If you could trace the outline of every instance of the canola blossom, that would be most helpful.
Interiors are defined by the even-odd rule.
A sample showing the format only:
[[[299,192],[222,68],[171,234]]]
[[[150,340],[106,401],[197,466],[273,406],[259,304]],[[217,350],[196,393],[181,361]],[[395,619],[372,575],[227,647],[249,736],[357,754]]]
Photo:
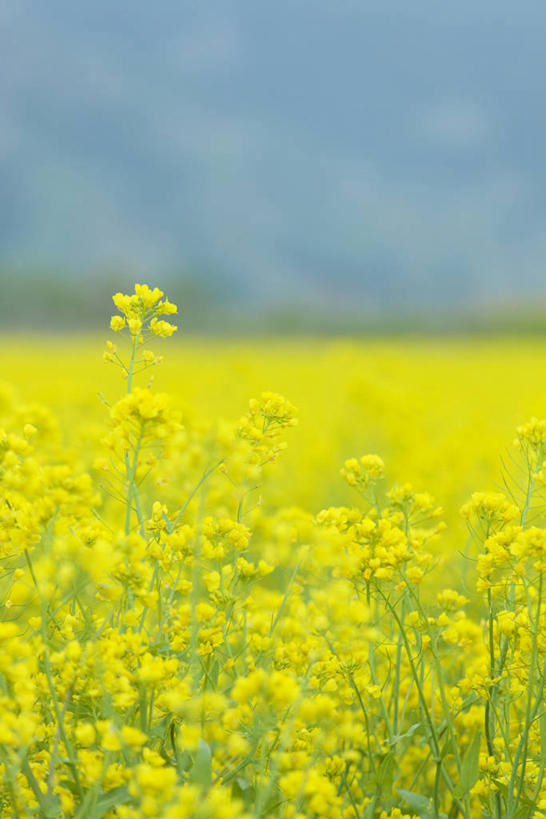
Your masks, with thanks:
[[[534,418],[519,427],[498,487],[470,493],[460,512],[469,536],[458,548],[434,496],[403,480],[390,480],[388,458],[359,452],[341,462],[335,503],[306,510],[270,487],[300,429],[297,409],[282,395],[262,390],[233,421],[203,422],[178,405],[176,394],[156,391],[151,373],[166,362],[149,347],[175,334],[177,309],[159,289],[136,284],[134,294],[116,294],[104,366],[117,374],[117,395],[101,393],[102,422],[79,430],[86,446],[68,446],[54,413],[40,404],[20,400],[8,385],[0,389],[0,816],[93,819],[222,819],[259,817],[381,819],[526,818],[546,816],[546,534],[544,509],[546,422]]]

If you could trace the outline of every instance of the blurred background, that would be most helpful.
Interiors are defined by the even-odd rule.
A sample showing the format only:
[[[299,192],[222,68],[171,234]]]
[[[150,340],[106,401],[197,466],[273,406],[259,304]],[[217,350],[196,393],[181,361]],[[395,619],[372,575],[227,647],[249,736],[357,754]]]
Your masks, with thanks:
[[[112,292],[142,280],[161,287],[181,305],[185,329],[205,333],[370,333],[419,330],[542,332],[546,325],[546,124],[544,52],[546,16],[542,0],[460,0],[456,3],[397,0],[333,0],[162,2],[1,0],[0,5],[0,323],[7,330],[104,327]]]

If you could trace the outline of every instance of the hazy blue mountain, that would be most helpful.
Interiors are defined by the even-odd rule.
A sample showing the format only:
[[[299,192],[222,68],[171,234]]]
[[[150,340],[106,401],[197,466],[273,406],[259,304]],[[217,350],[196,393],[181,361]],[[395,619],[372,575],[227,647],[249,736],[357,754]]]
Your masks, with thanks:
[[[98,271],[121,269],[158,280],[186,269],[221,280],[234,301],[280,303],[294,297],[314,306],[370,308],[505,301],[513,295],[546,294],[546,9],[542,0],[459,0],[455,3],[399,0],[288,0],[266,3],[255,0],[135,1],[0,0],[0,265],[6,270],[58,270],[73,276],[92,276]]]

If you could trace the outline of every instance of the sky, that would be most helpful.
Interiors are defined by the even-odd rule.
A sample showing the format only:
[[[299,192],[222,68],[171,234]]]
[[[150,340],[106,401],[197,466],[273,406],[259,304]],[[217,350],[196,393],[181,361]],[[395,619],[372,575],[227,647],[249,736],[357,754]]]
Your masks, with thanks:
[[[152,282],[188,275],[212,282],[235,301],[276,305],[285,303],[358,310],[508,303],[546,297],[546,8],[542,2],[403,0],[279,0],[273,4],[253,0],[147,1],[0,0],[0,276],[23,276],[29,271],[89,280],[116,269]]]

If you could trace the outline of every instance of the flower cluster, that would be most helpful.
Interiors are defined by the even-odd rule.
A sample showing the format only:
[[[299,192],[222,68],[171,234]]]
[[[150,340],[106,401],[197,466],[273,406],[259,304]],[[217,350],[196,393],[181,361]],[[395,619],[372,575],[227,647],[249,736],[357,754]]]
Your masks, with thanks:
[[[259,399],[251,399],[249,403],[249,411],[239,420],[238,433],[240,438],[250,443],[253,453],[253,460],[261,465],[273,462],[278,458],[279,454],[286,446],[286,442],[279,440],[279,435],[284,428],[297,425],[296,410],[286,399],[277,394],[269,392],[263,392]]]
[[[161,337],[169,337],[177,330],[176,326],[159,318],[163,315],[172,315],[177,313],[177,306],[171,303],[166,299],[162,301],[163,293],[159,288],[150,289],[147,285],[136,284],[134,294],[128,295],[118,293],[113,296],[113,300],[116,307],[123,316],[113,316],[111,320],[111,328],[116,332],[122,331],[126,326],[133,337],[138,336],[146,332]]]
[[[103,356],[104,360],[113,364],[120,368],[128,384],[128,392],[130,392],[133,376],[149,368],[163,363],[163,357],[144,347],[152,337],[169,338],[179,327],[159,317],[177,314],[178,307],[167,299],[161,300],[164,294],[157,288],[151,289],[146,285],[136,284],[134,294],[130,295],[118,293],[113,296],[114,304],[122,315],[116,315],[111,318],[110,327],[115,332],[120,332],[127,328],[132,339],[132,347],[129,360],[124,360],[119,353],[117,345],[108,339]]]

